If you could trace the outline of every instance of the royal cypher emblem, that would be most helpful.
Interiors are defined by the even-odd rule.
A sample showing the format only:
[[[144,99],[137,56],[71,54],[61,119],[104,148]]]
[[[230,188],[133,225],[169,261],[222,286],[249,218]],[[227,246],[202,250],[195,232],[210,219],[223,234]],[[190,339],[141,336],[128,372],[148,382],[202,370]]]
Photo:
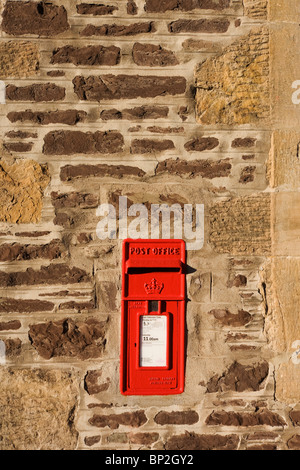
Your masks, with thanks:
[[[150,283],[146,283],[144,284],[145,290],[147,294],[160,294],[162,291],[164,287],[164,285],[163,283],[159,283],[155,278],[153,278]]]

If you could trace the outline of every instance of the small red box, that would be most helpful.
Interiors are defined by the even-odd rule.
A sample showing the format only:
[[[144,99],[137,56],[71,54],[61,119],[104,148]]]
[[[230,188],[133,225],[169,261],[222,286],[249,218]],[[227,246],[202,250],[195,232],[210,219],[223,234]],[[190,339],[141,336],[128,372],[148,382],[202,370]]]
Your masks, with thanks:
[[[128,239],[123,241],[122,276],[122,302],[121,335],[120,388],[122,394],[129,395],[159,395],[178,394],[184,391],[185,335],[185,244],[183,240],[134,240]]]

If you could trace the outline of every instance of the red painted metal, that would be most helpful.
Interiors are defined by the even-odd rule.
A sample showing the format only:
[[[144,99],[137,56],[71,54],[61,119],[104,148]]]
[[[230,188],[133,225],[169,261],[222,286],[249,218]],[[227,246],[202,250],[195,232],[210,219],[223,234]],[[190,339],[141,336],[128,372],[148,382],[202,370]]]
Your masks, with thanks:
[[[185,285],[185,244],[183,240],[156,240],[128,239],[123,241],[122,264],[122,301],[121,334],[120,387],[122,395],[159,395],[178,394],[184,392],[185,338],[185,306],[186,302]]]

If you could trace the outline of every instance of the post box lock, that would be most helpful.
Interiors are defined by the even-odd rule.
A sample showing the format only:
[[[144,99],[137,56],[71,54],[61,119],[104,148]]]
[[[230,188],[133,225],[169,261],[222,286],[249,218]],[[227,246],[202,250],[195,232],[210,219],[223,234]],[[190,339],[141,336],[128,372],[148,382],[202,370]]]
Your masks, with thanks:
[[[149,395],[178,394],[184,391],[185,313],[185,243],[181,240],[134,240],[128,239],[123,242],[122,263],[122,301],[121,334],[120,387],[122,395]]]

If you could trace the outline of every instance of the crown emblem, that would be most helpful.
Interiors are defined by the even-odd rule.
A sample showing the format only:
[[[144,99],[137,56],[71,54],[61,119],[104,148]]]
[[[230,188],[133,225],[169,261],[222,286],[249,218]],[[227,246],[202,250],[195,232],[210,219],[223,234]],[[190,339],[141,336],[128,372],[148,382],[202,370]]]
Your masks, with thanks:
[[[150,283],[146,283],[144,284],[145,290],[147,294],[160,294],[164,287],[164,285],[163,283],[159,283],[155,278],[153,278]]]

